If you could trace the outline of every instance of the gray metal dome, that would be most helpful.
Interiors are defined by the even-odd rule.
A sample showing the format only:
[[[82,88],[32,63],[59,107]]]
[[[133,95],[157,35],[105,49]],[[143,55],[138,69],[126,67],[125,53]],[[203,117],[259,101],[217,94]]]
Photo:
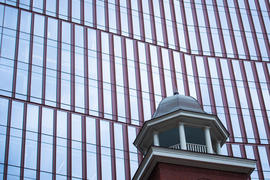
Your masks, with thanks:
[[[152,119],[165,115],[178,110],[184,110],[202,113],[206,114],[202,109],[200,105],[197,100],[192,97],[183,95],[179,95],[178,91],[177,93],[176,91],[173,96],[168,97],[164,99],[160,102],[158,107],[153,116],[152,115]]]

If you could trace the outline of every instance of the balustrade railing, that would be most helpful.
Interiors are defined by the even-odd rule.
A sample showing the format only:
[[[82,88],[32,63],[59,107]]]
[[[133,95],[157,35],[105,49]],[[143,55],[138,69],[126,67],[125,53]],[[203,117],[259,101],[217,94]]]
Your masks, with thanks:
[[[188,151],[192,151],[204,153],[207,153],[207,147],[206,145],[194,144],[190,143],[186,143],[186,146]],[[176,145],[171,146],[168,148],[177,149],[181,149],[181,145],[180,144],[176,144]]]

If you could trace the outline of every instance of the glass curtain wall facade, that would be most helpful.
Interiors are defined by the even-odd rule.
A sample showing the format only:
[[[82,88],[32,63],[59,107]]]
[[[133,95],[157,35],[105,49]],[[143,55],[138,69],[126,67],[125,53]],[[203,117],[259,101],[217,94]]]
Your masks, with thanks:
[[[253,180],[270,178],[270,127],[270,62],[270,4],[269,0],[53,0],[0,0],[0,179],[92,179],[131,179],[143,157],[132,144],[143,123],[149,120],[162,99],[173,94],[176,87],[180,94],[192,96],[197,99],[207,113],[217,114],[230,133],[230,137],[221,150],[224,155],[257,159],[256,170],[250,175]]]

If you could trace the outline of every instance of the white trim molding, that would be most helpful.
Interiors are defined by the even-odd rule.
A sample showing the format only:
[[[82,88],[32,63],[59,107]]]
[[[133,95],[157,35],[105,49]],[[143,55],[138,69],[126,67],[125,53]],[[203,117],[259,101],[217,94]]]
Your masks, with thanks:
[[[189,151],[151,146],[135,174],[132,180],[147,180],[151,174],[157,163],[161,162],[162,163],[166,163],[178,165],[182,165],[194,167],[226,171],[240,173],[244,173],[248,176],[252,173],[255,168],[256,160],[239,158],[213,154],[208,154]]]

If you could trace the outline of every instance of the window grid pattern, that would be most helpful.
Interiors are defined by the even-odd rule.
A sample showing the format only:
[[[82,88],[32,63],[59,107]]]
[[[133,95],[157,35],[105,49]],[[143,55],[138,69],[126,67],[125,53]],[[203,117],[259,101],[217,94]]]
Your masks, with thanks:
[[[270,177],[270,130],[269,126],[270,112],[269,100],[270,88],[270,40],[269,1],[265,0],[256,1],[252,0],[231,1],[203,0],[180,1],[172,0],[145,1],[139,0],[86,0],[82,1],[74,0],[0,0],[0,155],[0,179],[23,177],[27,179],[72,179],[131,179],[142,159],[142,155],[136,150],[132,143],[144,122],[149,120],[162,99],[171,95],[175,88],[182,94],[195,97],[207,113],[217,114],[230,133],[230,137],[222,149],[223,154],[236,157],[255,158],[257,162],[255,171],[251,174],[251,179],[266,179]]]

